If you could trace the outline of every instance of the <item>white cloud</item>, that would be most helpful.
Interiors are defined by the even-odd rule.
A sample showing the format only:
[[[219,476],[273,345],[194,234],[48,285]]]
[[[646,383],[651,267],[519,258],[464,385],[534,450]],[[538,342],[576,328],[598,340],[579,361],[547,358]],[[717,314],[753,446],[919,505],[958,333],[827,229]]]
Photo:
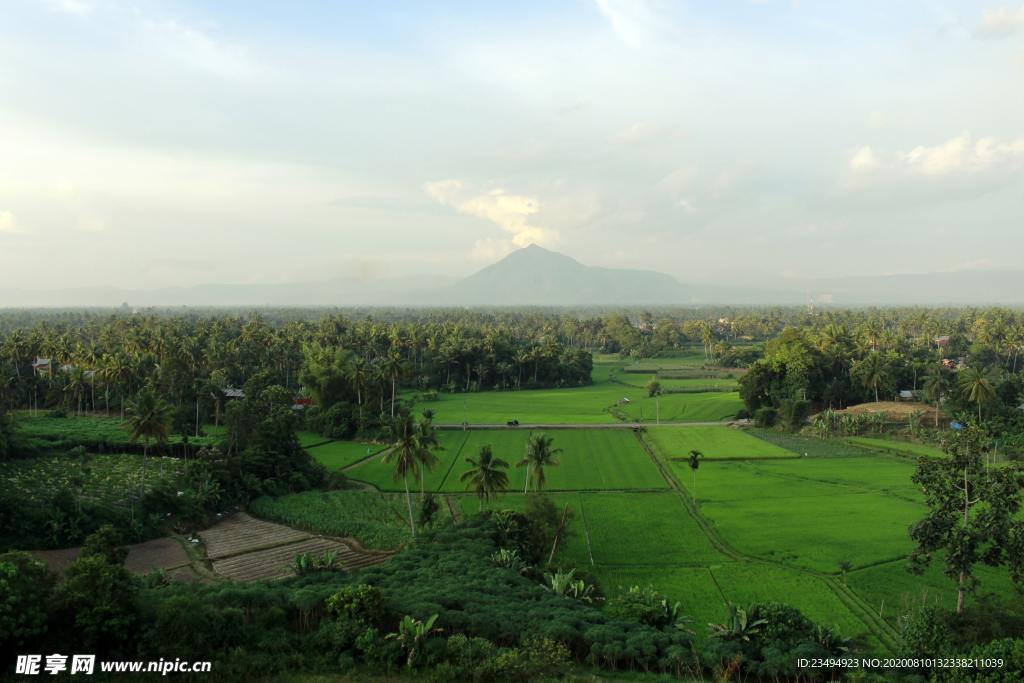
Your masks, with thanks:
[[[484,194],[475,194],[461,181],[452,179],[430,182],[424,184],[424,191],[437,202],[455,209],[458,213],[484,219],[497,225],[512,236],[511,241],[515,246],[522,247],[532,243],[547,244],[557,241],[557,233],[531,224],[531,217],[540,211],[540,201],[535,197],[507,193],[504,189],[496,188]]]
[[[849,168],[856,172],[869,171],[878,166],[879,160],[870,146],[865,146],[857,150],[851,158],[849,162]]]
[[[993,137],[985,137],[974,140],[968,131],[960,135],[932,146],[918,145],[909,151],[896,154],[886,159],[881,157],[869,146],[862,147],[854,153],[848,164],[851,171],[862,172],[878,169],[885,169],[910,175],[935,177],[966,173],[973,174],[1009,165],[1015,167],[1024,161],[1024,137],[1004,141]]]
[[[20,224],[14,215],[15,214],[5,210],[0,212],[0,233],[14,234],[26,232],[25,230]]]
[[[1001,6],[997,8],[984,10],[981,22],[977,29],[977,35],[984,37],[1005,37],[1019,32],[1024,31],[1024,3],[1018,9],[1012,9],[1006,6]]]
[[[943,175],[956,172],[976,172],[988,169],[1000,163],[1024,158],[1024,138],[1003,142],[991,137],[980,138],[972,144],[970,133],[965,133],[935,146],[918,146],[903,156],[902,162],[909,171],[924,175]]]

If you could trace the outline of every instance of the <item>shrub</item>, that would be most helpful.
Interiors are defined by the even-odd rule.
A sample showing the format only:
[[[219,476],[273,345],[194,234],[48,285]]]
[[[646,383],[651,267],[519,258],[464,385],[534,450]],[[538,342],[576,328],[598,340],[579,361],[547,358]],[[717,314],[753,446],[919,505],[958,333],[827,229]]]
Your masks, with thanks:
[[[762,407],[757,409],[754,415],[755,425],[762,428],[771,428],[776,424],[778,417],[778,409],[771,407]]]
[[[47,614],[52,586],[52,579],[44,563],[23,552],[12,552],[0,555],[0,651],[9,652],[43,635],[47,629]]]

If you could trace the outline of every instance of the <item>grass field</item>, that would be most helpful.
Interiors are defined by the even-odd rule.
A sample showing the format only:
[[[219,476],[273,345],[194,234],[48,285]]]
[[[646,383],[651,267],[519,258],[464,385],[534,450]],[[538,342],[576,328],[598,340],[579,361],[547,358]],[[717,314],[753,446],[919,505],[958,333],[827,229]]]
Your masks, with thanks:
[[[912,549],[906,529],[923,514],[918,494],[909,480],[913,465],[881,456],[858,459],[815,459],[706,463],[697,473],[697,495],[701,512],[730,544],[748,554],[818,571],[836,572],[840,562],[847,560],[857,567],[905,556]],[[685,464],[672,463],[681,482],[692,488],[689,469]],[[771,533],[766,533],[765,520],[770,520]]]
[[[705,426],[691,427],[673,427],[660,426],[647,428],[647,438],[664,458],[687,458],[691,450],[700,450],[706,459],[794,458],[800,456],[784,448],[754,437],[740,430],[728,427]]]
[[[844,440],[857,445],[879,450],[888,451],[911,456],[945,457],[943,451],[937,447],[924,444],[920,444],[903,440],[877,437],[858,437],[845,437]]]
[[[545,469],[547,491],[626,489],[666,489],[667,484],[632,432],[628,430],[580,430],[544,430],[545,434],[553,438],[555,447],[563,449],[556,457],[560,465]],[[482,446],[490,445],[495,455],[509,463],[509,491],[523,491],[526,484],[526,468],[515,466],[523,458],[530,430],[511,430],[439,431],[444,450],[438,453],[439,465],[425,475],[426,488],[433,491],[462,492],[467,491],[467,483],[460,481],[460,476],[471,467],[465,459],[477,456]],[[404,483],[392,479],[392,467],[380,458],[373,458],[345,472],[353,479],[370,483],[385,491],[404,491]],[[417,480],[414,488],[420,489]]]
[[[513,391],[494,391],[440,394],[436,400],[418,402],[417,410],[433,409],[437,424],[503,424],[511,420],[517,420],[524,424],[598,424],[613,423],[621,420],[655,422],[657,415],[656,400],[647,396],[646,384],[654,375],[623,373],[621,363],[595,364],[592,376],[593,384],[585,387]],[[673,393],[660,396],[661,421],[716,421],[732,419],[743,406],[735,390],[699,393]],[[735,379],[695,378],[664,380],[663,385],[667,390],[691,390],[704,387],[734,388]]]
[[[335,470],[343,468],[384,450],[386,446],[381,444],[347,441],[333,441],[323,444],[306,448],[311,456],[329,470]]]
[[[438,436],[441,449],[434,452],[438,462],[432,470],[422,472],[423,485],[427,491],[439,491],[450,468],[459,458],[468,433],[460,431],[439,431]],[[396,481],[393,476],[394,468],[392,464],[385,461],[386,451],[344,472],[352,479],[372,484],[383,491],[404,491],[404,482],[400,479]],[[409,490],[421,491],[421,482],[419,477],[409,477]]]
[[[733,419],[744,406],[737,392],[680,393],[663,395],[657,398],[648,397],[645,392],[640,396],[633,398],[630,403],[616,406],[616,410],[628,421],[647,422],[713,422]]]

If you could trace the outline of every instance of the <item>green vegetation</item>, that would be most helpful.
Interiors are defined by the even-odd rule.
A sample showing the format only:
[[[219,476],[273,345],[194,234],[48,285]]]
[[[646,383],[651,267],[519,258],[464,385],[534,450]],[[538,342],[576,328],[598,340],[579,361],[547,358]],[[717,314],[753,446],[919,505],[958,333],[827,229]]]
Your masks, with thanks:
[[[263,497],[250,502],[249,510],[253,515],[324,535],[355,538],[366,548],[384,550],[394,549],[409,540],[408,521],[405,517],[404,500],[399,496],[357,491],[309,491],[275,498]]]
[[[700,450],[705,458],[716,460],[730,459],[785,458],[800,457],[796,453],[756,438],[743,431],[726,427],[649,427],[646,436],[662,456],[668,459],[685,459],[691,450]]]
[[[943,457],[944,453],[938,447],[898,439],[871,437],[843,437],[846,441],[869,448],[912,456]]]
[[[71,448],[79,446],[95,452],[117,452],[134,451],[143,452],[142,444],[135,444],[131,439],[131,429],[128,422],[116,417],[111,417],[87,415],[79,416],[70,415],[61,417],[42,414],[33,417],[27,413],[19,413],[16,417],[18,431],[28,437],[46,442],[48,446],[55,448]],[[187,438],[189,443],[196,447],[213,446],[220,440],[215,436],[202,436],[197,438],[190,435],[170,434],[167,439],[167,447],[172,450]]]
[[[319,463],[329,470],[339,470],[379,453],[385,449],[386,445],[366,442],[346,441],[331,441],[323,444],[320,438],[321,445],[306,447],[307,452]]]

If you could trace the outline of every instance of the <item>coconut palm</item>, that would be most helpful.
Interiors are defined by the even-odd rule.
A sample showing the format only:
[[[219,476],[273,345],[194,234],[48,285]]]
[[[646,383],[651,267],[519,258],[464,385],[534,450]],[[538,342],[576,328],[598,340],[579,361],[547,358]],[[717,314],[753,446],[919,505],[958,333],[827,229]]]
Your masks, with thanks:
[[[861,360],[854,364],[851,374],[866,388],[874,391],[875,402],[879,402],[879,389],[891,382],[891,374],[888,362],[882,354],[877,351],[871,351]]]
[[[397,353],[393,353],[382,360],[381,365],[382,369],[390,379],[391,383],[390,412],[392,418],[394,418],[396,394],[396,388],[397,382],[404,370],[404,362]]]
[[[524,493],[528,491],[529,485],[532,477],[537,491],[542,490],[546,482],[545,473],[545,467],[558,466],[559,462],[553,457],[563,450],[559,448],[553,448],[553,438],[542,434],[538,434],[530,437],[527,443],[525,456],[517,465],[517,467],[527,467],[525,488]]]
[[[987,373],[976,367],[967,367],[958,374],[958,385],[964,397],[969,401],[977,403],[978,409],[978,422],[982,421],[982,403],[993,400],[996,396],[994,387],[995,379],[991,374]]]
[[[942,399],[949,391],[951,387],[951,383],[949,375],[940,365],[935,368],[925,377],[923,386],[925,398],[934,405],[935,409],[934,423],[936,428],[938,427],[939,415],[939,409]]]
[[[507,462],[494,456],[490,445],[483,445],[477,458],[466,458],[466,462],[472,467],[460,476],[460,481],[467,482],[467,488],[472,486],[480,502],[481,511],[484,501],[489,501],[491,496],[506,489],[508,484],[508,475],[504,470],[510,466]]]
[[[414,476],[420,471],[420,441],[417,427],[411,415],[402,415],[391,422],[390,429],[392,441],[391,450],[386,454],[384,461],[394,466],[393,476],[396,482],[401,478],[404,482],[411,533],[414,538],[416,531],[408,479],[411,472]]]
[[[134,400],[130,400],[127,405],[128,426],[131,431],[130,439],[134,442],[141,438],[144,444],[144,456],[148,454],[148,447],[151,440],[159,444],[165,443],[170,435],[172,416],[172,406],[158,397],[152,387],[147,386],[138,393]]]
[[[425,471],[431,471],[438,464],[438,459],[434,454],[434,450],[444,450],[439,441],[431,419],[426,417],[416,424],[418,450],[416,454],[419,464],[421,483],[421,501],[425,496]]]

